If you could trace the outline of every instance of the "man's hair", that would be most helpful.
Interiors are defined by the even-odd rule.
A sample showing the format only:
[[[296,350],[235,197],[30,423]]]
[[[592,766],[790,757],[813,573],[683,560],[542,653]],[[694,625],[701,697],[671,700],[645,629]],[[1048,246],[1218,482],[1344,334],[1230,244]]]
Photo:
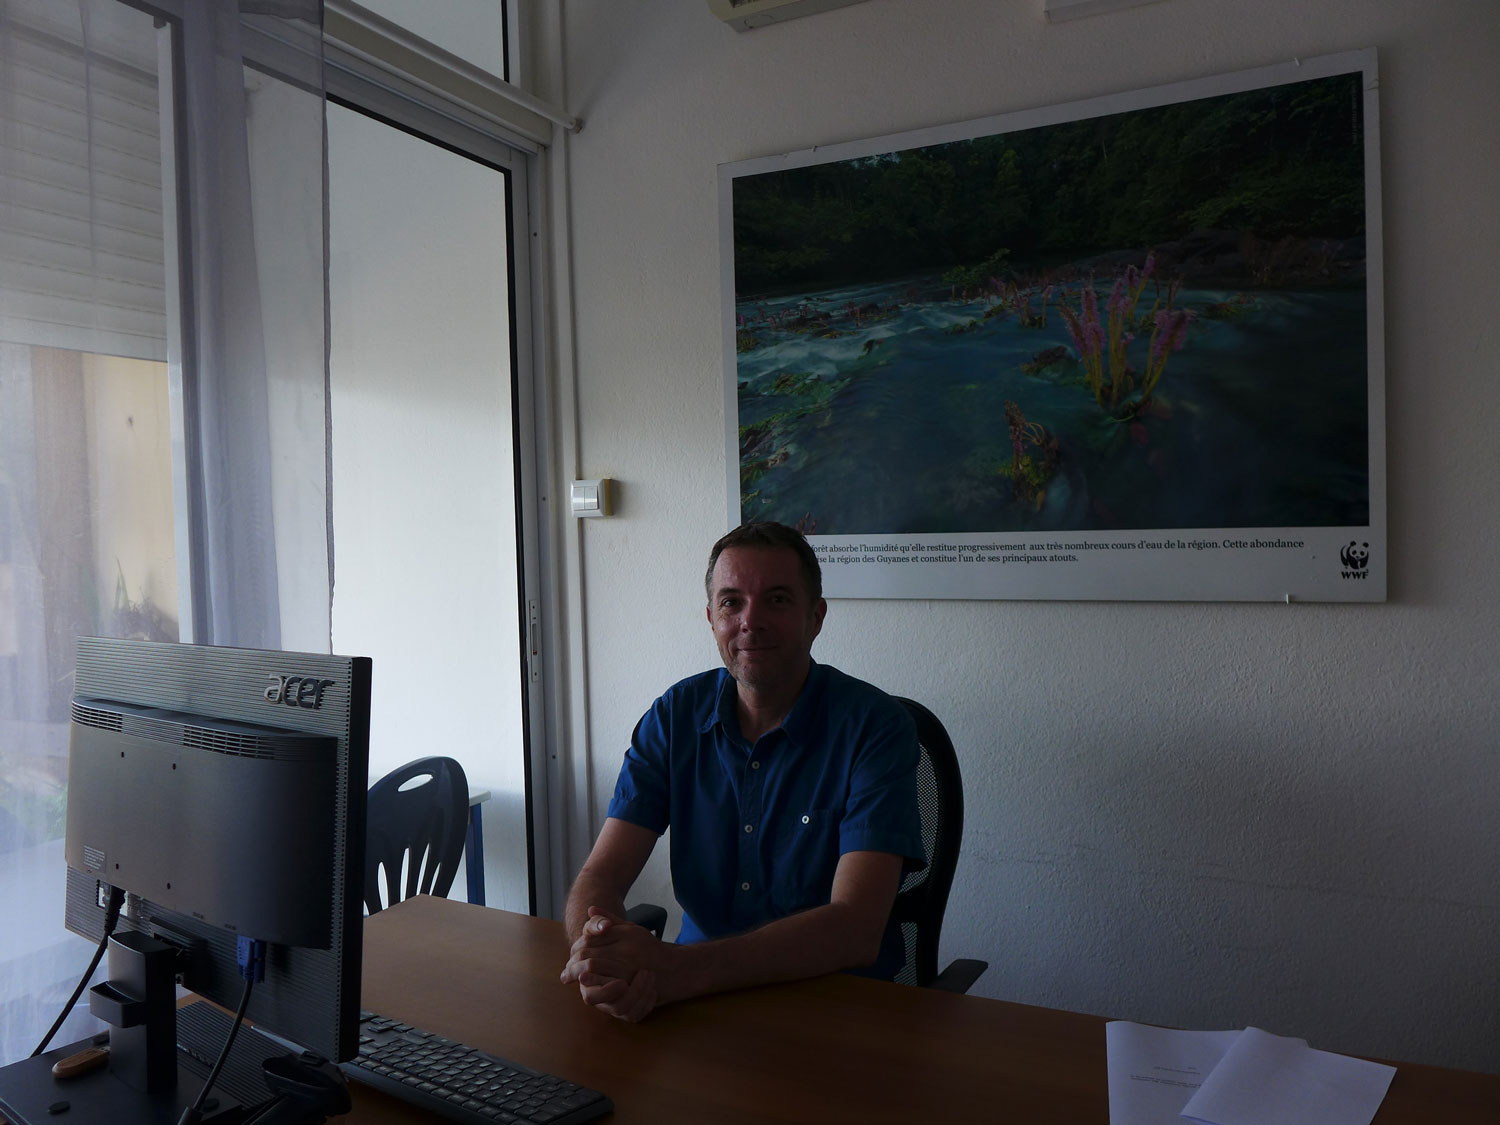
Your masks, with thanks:
[[[821,569],[816,555],[802,533],[794,528],[773,521],[751,521],[743,524],[727,533],[716,542],[711,551],[705,576],[705,587],[709,600],[713,599],[713,574],[720,555],[728,548],[741,547],[791,550],[797,555],[807,589],[813,603],[822,597]]]

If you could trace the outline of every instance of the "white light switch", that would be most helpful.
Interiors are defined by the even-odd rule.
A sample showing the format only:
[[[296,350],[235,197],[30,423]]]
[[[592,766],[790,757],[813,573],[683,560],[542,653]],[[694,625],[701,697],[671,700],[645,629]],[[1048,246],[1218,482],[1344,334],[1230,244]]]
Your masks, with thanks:
[[[570,510],[575,517],[602,517],[611,514],[610,489],[612,481],[608,478],[593,480],[576,480],[571,483],[570,494]]]

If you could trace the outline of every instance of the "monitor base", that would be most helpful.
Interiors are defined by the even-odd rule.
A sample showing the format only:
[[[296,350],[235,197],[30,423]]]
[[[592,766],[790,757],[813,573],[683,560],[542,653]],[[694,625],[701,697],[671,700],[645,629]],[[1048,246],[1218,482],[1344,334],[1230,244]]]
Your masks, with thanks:
[[[52,1064],[95,1045],[93,1039],[82,1040],[0,1068],[0,1115],[15,1125],[177,1125],[184,1109],[194,1101],[232,1026],[232,1017],[214,1005],[199,1000],[177,1010],[177,1081],[174,1089],[149,1094],[128,1085],[104,1066],[73,1078],[61,1079],[52,1076]],[[203,1125],[235,1125],[274,1096],[265,1081],[262,1065],[267,1058],[288,1054],[288,1047],[246,1026],[240,1029],[233,1050],[208,1101],[214,1108],[203,1116]],[[65,1103],[67,1109],[53,1109]]]
[[[0,1068],[0,1114],[14,1125],[176,1125],[184,1109],[195,1099],[205,1077],[179,1056],[177,1088],[151,1094],[132,1089],[104,1066],[77,1078],[59,1079],[52,1075],[52,1064],[91,1046],[93,1040],[85,1040]],[[205,1125],[228,1125],[243,1118],[245,1106],[229,1094],[209,1095],[217,1108],[204,1117]]]

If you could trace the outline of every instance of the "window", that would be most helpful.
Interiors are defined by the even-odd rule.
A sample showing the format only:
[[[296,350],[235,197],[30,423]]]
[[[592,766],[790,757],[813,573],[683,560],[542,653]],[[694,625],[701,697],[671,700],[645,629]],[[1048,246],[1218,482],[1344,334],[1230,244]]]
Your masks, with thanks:
[[[337,636],[330,599],[345,566],[339,624],[351,652],[400,628],[428,645],[426,666],[392,664],[390,686],[376,697],[408,708],[385,716],[391,731],[412,729],[427,698],[454,679],[455,637],[491,661],[479,675],[508,700],[501,731],[486,744],[458,732],[472,784],[491,793],[485,825],[492,856],[528,856],[527,818],[545,843],[545,797],[527,788],[526,706],[541,685],[524,667],[521,640],[526,471],[513,439],[530,432],[528,261],[510,252],[529,243],[533,139],[515,139],[475,98],[477,68],[509,51],[500,0],[454,3],[450,29],[417,29],[456,48],[484,44],[461,64],[429,51],[420,82],[403,74],[404,48],[381,47],[397,30],[365,20],[358,50],[324,46],[316,23],[249,14],[234,30],[245,50],[239,117],[206,122],[183,111],[219,54],[182,47],[205,9],[177,0],[10,0],[0,7],[0,902],[28,904],[0,930],[0,1064],[27,1054],[64,1000],[90,951],[62,930],[62,824],[74,637],[97,634],[318,649]],[[480,204],[466,218],[410,189],[412,215],[442,220],[468,253],[493,243],[487,281],[463,284],[472,364],[437,352],[456,342],[446,321],[400,373],[355,356],[375,335],[371,300],[336,307],[334,398],[325,400],[322,154],[325,74],[334,118],[382,131],[392,172],[405,144],[446,168]],[[401,521],[381,505],[389,473],[435,474],[455,508],[419,512],[420,488]],[[492,901],[520,910],[536,900],[531,862],[490,864]],[[453,279],[430,232],[410,244],[408,275]],[[391,570],[395,550],[422,536],[432,574]],[[248,151],[242,195],[230,202],[213,179]],[[466,99],[444,97],[431,65],[462,71]],[[424,456],[413,403],[431,411],[438,459]],[[284,161],[290,140],[311,143],[317,162],[295,169]],[[394,20],[435,17],[435,8],[379,5]],[[324,27],[334,38],[356,18],[330,7]],[[404,443],[404,464],[386,456],[381,428]],[[445,516],[446,544],[421,527],[420,517]],[[483,505],[483,521],[456,519],[464,503]],[[78,1014],[59,1035],[87,1033],[89,1017]],[[398,621],[394,605],[398,591],[418,610]]]
[[[150,16],[111,2],[61,4],[32,1],[0,8],[0,483],[0,901],[11,905],[0,933],[0,1060],[27,1053],[66,997],[88,955],[85,943],[62,933],[62,840],[74,637],[87,634],[177,640],[179,612],[167,354],[156,30]]]

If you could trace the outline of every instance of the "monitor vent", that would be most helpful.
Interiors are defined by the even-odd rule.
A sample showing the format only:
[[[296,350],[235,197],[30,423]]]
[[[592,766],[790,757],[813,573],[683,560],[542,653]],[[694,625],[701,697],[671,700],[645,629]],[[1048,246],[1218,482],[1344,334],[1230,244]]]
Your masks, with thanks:
[[[106,702],[94,707],[75,698],[72,705],[72,719],[77,724],[137,737],[172,746],[236,757],[293,762],[324,760],[332,751],[328,737],[299,731],[280,731],[224,719],[212,726],[192,721],[190,716],[174,716],[172,712],[158,709],[136,709]]]
[[[120,731],[122,727],[122,717],[120,712],[90,707],[75,700],[72,705],[72,722],[111,731]]]
[[[127,714],[121,728],[122,733],[130,734],[169,744],[189,744],[187,737],[188,728],[179,722],[135,714]]]
[[[190,748],[228,755],[264,759],[284,759],[290,757],[303,757],[294,751],[288,753],[288,748],[282,740],[255,735],[209,729],[190,725],[182,727],[182,744]]]

